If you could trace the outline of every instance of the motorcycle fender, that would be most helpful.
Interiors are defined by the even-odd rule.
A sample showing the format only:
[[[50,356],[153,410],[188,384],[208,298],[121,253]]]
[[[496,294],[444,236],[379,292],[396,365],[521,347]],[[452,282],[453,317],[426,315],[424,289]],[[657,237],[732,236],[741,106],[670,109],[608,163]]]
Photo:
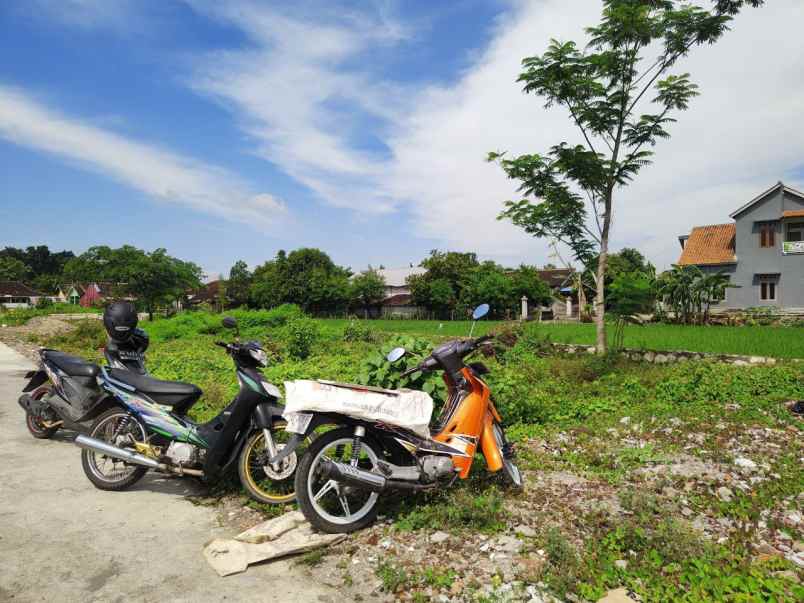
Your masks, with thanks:
[[[493,434],[493,426],[494,416],[489,409],[485,414],[483,431],[481,437],[480,445],[489,471],[494,472],[499,471],[502,467],[502,452],[499,448]]]
[[[49,378],[47,374],[44,370],[29,371],[25,376],[27,378],[31,380],[29,382],[22,391],[27,393],[36,389],[46,382],[47,382]]]
[[[339,425],[350,424],[354,422],[347,417],[336,416],[325,414],[314,414],[304,434],[292,433],[282,450],[274,457],[269,459],[269,463],[276,463],[281,461],[288,456],[319,427],[323,425]]]
[[[270,429],[274,422],[282,419],[283,408],[266,403],[261,403],[254,408],[253,418],[256,425],[261,429],[267,428]]]

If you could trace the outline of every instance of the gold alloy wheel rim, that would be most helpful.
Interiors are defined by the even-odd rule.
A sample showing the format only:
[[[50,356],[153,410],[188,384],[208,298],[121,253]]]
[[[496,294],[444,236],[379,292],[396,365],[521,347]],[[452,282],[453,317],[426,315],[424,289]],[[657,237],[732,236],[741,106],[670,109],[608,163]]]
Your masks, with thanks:
[[[262,496],[278,504],[292,502],[296,496],[295,489],[289,493],[284,495],[277,495],[269,493],[256,483],[252,474],[250,461],[255,447],[259,442],[263,442],[264,449],[264,436],[260,433],[260,437],[252,439],[248,446],[242,462],[245,463],[244,472],[247,480],[252,488]],[[277,428],[284,428],[284,422],[275,424]]]

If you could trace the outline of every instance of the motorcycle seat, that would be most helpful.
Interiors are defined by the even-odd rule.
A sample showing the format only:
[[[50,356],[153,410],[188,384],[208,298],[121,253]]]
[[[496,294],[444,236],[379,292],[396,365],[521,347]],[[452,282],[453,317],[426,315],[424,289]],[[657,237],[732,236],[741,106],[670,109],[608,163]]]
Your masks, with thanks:
[[[112,379],[127,384],[145,395],[156,403],[172,407],[175,413],[184,414],[202,395],[202,390],[193,384],[176,381],[165,381],[156,379],[150,376],[122,369],[111,369],[107,372]]]
[[[95,378],[100,372],[100,367],[96,364],[87,361],[82,358],[54,350],[45,350],[42,357],[47,361],[53,364],[70,377],[84,377]]]

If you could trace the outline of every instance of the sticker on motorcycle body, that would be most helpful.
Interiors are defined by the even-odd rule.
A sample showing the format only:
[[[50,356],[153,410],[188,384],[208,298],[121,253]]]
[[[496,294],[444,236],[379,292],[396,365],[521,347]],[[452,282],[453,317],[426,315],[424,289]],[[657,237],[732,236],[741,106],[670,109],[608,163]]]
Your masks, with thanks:
[[[301,434],[305,433],[313,417],[313,414],[307,413],[288,412],[283,414],[283,418],[287,421],[285,431],[293,433]]]

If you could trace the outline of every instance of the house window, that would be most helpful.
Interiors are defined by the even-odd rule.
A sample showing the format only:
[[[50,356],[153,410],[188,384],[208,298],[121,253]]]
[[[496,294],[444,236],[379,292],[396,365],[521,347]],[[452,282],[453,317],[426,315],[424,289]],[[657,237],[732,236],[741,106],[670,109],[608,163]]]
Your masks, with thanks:
[[[760,224],[760,247],[765,248],[771,248],[775,247],[775,228],[774,224],[770,223]]]
[[[794,223],[787,223],[787,231],[786,242],[799,242],[804,241],[804,222],[798,222]]]
[[[777,283],[775,279],[765,278],[760,279],[760,301],[776,301],[777,297]]]

